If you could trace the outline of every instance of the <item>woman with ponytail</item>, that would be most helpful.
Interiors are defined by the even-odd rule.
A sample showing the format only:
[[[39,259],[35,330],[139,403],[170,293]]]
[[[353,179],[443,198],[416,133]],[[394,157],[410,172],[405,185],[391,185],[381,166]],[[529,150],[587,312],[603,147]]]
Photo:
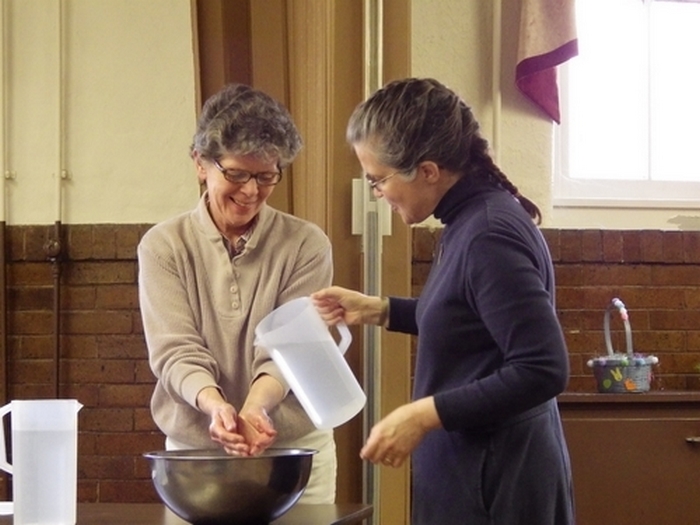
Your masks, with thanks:
[[[396,408],[376,423],[360,453],[365,460],[396,468],[412,458],[412,523],[416,525],[569,525],[575,523],[569,458],[555,397],[565,389],[568,379],[568,354],[554,304],[554,273],[548,248],[538,228],[542,213],[532,201],[524,197],[493,161],[470,108],[456,93],[433,79],[405,79],[389,83],[356,108],[347,126],[347,135],[376,197],[385,199],[406,224],[418,224],[432,215],[444,225],[431,272],[419,298],[374,297],[335,286],[320,290],[311,296],[327,323],[372,324],[418,336],[413,402]]]

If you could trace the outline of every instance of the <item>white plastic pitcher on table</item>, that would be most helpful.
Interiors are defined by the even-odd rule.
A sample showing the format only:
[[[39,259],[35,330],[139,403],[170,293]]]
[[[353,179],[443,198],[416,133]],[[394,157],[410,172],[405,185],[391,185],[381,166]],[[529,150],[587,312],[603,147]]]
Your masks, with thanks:
[[[0,418],[11,412],[12,464],[8,462],[6,455],[4,425],[0,424],[0,469],[12,474],[14,525],[74,525],[76,521],[77,493],[77,415],[82,406],[77,400],[71,399],[50,400],[15,400],[0,408]]]
[[[288,302],[268,314],[255,328],[256,339],[255,344],[267,349],[314,425],[320,429],[334,428],[344,423],[357,414],[365,405],[366,397],[343,355],[352,340],[350,332],[345,324],[336,325],[341,340],[337,344],[327,326],[316,310],[309,297],[301,297]]]

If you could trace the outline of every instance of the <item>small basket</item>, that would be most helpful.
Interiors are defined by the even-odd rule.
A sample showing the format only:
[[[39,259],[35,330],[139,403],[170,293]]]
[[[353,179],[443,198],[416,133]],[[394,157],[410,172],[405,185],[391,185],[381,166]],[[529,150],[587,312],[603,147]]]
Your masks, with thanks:
[[[652,377],[652,366],[658,363],[658,358],[654,356],[646,356],[633,352],[631,330],[628,314],[624,304],[618,298],[614,298],[604,314],[604,326],[607,355],[594,358],[588,361],[588,366],[592,368],[599,392],[604,393],[636,393],[649,391]],[[613,309],[618,310],[623,321],[626,335],[626,353],[617,353],[613,350],[610,333],[610,316]]]

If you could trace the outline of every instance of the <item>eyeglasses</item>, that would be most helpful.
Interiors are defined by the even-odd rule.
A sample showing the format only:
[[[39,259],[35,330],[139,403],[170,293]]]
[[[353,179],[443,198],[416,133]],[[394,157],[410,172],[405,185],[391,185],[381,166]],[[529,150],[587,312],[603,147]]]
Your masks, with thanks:
[[[371,190],[381,190],[381,186],[389,179],[395,175],[404,172],[400,171],[396,171],[382,178],[375,180],[367,180],[368,183]]]
[[[239,184],[245,184],[252,178],[254,178],[258,186],[270,186],[278,184],[282,177],[282,172],[266,172],[252,173],[246,170],[225,168],[221,166],[218,160],[213,160],[214,164],[228,182]]]

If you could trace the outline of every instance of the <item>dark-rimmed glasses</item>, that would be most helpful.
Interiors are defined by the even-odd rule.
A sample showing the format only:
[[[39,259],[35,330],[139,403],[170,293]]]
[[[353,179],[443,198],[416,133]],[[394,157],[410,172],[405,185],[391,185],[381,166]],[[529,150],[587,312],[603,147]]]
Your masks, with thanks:
[[[270,186],[278,184],[282,177],[282,172],[266,172],[252,173],[245,170],[230,168],[225,168],[221,166],[218,160],[213,160],[213,162],[216,167],[222,174],[227,181],[236,184],[246,184],[252,177],[256,182],[258,186]]]

